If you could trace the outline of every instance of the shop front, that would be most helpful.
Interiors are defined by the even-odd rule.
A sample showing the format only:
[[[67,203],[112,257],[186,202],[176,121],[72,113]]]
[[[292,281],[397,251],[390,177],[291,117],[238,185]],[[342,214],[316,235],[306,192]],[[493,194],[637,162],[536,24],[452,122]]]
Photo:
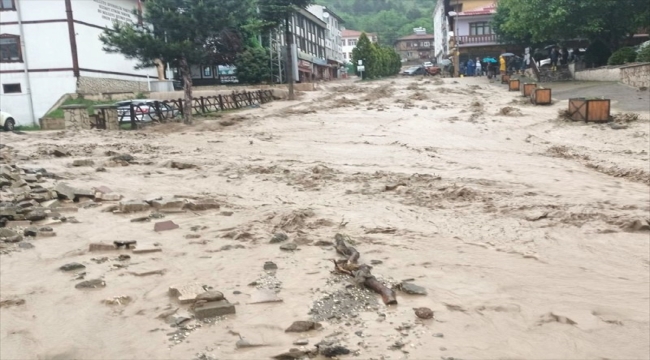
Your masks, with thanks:
[[[313,70],[312,68],[312,64],[308,61],[307,60],[299,59],[298,62],[298,69],[299,77],[297,80],[302,83],[307,82],[311,82]]]

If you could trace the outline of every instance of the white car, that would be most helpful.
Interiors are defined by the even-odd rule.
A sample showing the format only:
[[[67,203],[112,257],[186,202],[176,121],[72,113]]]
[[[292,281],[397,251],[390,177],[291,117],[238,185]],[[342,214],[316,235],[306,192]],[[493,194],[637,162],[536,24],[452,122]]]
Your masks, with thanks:
[[[15,126],[15,121],[12,115],[6,112],[4,112],[0,110],[0,127],[1,127],[6,131],[13,131]]]
[[[426,68],[432,67],[435,65],[431,62],[424,62],[423,66]]]

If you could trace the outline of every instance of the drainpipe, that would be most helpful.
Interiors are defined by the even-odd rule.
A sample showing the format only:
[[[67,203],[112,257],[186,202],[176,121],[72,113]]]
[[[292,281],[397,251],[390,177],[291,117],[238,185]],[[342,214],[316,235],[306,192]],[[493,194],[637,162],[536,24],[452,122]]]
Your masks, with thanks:
[[[32,121],[32,125],[35,126],[36,124],[35,112],[34,107],[32,91],[30,75],[29,74],[29,68],[28,55],[26,49],[24,30],[22,18],[20,0],[15,2],[18,19],[21,45],[21,49],[23,57],[24,65],[24,70],[26,81],[26,89],[28,97],[29,106],[30,114]]]

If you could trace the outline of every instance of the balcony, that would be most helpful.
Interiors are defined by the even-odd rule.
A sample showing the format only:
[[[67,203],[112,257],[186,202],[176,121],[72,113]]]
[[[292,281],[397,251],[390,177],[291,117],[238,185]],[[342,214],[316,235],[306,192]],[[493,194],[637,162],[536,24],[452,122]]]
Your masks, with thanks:
[[[482,45],[493,45],[497,44],[497,38],[496,34],[488,34],[484,35],[478,35],[460,36],[455,37],[460,47],[464,47]]]

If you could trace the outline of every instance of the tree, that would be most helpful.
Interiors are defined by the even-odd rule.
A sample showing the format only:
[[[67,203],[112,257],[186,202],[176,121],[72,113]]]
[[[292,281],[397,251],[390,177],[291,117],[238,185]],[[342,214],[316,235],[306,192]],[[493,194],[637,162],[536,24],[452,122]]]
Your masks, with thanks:
[[[648,0],[499,0],[497,7],[497,12],[493,20],[493,28],[502,42],[527,43],[539,43],[578,39],[603,39],[611,48],[617,48],[620,40],[636,31],[642,26],[647,25],[648,18],[637,14],[648,14]]]
[[[372,78],[376,76],[375,72],[376,60],[376,56],[374,46],[365,33],[362,33],[359,38],[355,47],[352,52],[352,61],[355,66],[355,72],[358,72],[358,64],[359,60],[361,60],[365,69],[363,75],[363,79]]]
[[[401,59],[399,55],[393,48],[386,46],[379,46],[370,42],[366,34],[362,33],[352,54],[353,64],[357,73],[358,60],[363,60],[363,64],[365,68],[363,75],[363,79],[370,79],[390,76],[398,74],[401,68]]]
[[[286,53],[286,72],[289,91],[288,100],[295,100],[294,87],[294,80],[292,52],[293,38],[290,26],[290,20],[291,16],[296,10],[305,8],[312,3],[312,0],[260,0],[258,5],[260,12],[260,16],[264,23],[264,28],[269,29],[276,28],[283,24],[284,26],[285,41],[287,46]]]
[[[270,75],[269,60],[269,55],[266,49],[258,45],[256,46],[247,46],[244,51],[237,56],[234,62],[237,69],[237,77],[240,83],[249,84],[258,84],[269,79]]]
[[[144,3],[145,7],[143,17],[144,25],[133,23],[114,23],[112,29],[106,29],[100,37],[104,45],[104,50],[110,53],[120,53],[131,59],[139,60],[139,68],[154,66],[156,59],[173,64],[179,69],[184,83],[183,121],[187,124],[192,124],[192,89],[191,66],[205,64],[231,64],[242,47],[241,34],[242,28],[253,15],[251,11],[254,7],[251,0],[149,0]]]

